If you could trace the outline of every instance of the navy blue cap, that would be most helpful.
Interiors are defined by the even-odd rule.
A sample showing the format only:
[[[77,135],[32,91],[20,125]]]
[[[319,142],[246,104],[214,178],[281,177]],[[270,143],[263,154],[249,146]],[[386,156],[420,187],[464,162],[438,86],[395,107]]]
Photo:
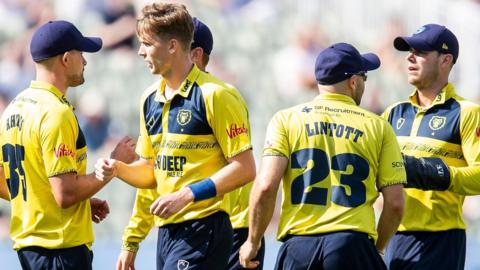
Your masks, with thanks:
[[[458,58],[459,50],[459,46],[458,41],[456,37],[449,29],[444,26],[436,24],[427,24],[418,29],[412,36],[408,37],[399,37],[395,38],[394,42],[394,46],[397,50],[404,51],[409,51],[411,47],[416,50],[423,51],[437,51],[443,54],[453,54],[454,64]]]
[[[71,50],[76,50],[86,52],[96,52],[100,50],[102,46],[102,39],[95,37],[84,37],[78,29],[70,22],[59,20],[50,21],[38,28],[33,35],[30,45],[30,50],[33,60],[36,62],[47,59]]]
[[[206,54],[210,55],[211,52],[213,48],[213,36],[208,26],[206,25],[198,19],[197,18],[193,18],[194,27],[193,42],[191,48],[201,47]]]
[[[377,69],[380,65],[380,60],[377,55],[370,53],[361,55],[352,45],[345,43],[336,43],[325,49],[318,54],[315,65],[315,76],[318,83],[322,85],[332,85],[351,77],[352,75]]]

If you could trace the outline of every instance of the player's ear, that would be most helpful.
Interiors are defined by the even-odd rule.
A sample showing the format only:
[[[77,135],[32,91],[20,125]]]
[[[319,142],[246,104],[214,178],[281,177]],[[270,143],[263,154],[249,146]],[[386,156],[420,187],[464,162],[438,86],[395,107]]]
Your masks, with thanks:
[[[355,89],[357,82],[355,77],[357,76],[351,76],[347,81],[349,88],[350,89]]]
[[[199,47],[197,47],[191,50],[191,58],[193,63],[197,64],[201,62],[203,58],[203,49]]]
[[[446,65],[450,67],[453,63],[453,55],[451,54],[442,54],[441,57],[441,63],[442,65]]]
[[[179,48],[180,44],[178,41],[179,40],[174,39],[170,39],[168,43],[168,49],[170,54],[172,54],[176,52]]]
[[[67,65],[69,61],[70,56],[70,52],[68,51],[66,52],[61,55],[60,56],[60,60],[62,64],[63,65]]]

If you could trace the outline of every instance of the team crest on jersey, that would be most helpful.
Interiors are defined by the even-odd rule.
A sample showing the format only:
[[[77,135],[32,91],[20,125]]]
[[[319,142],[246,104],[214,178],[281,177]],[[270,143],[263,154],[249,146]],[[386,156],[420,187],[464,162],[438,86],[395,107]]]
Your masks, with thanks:
[[[405,118],[399,118],[396,123],[396,127],[397,131],[399,129],[401,129],[401,128],[405,122]]]
[[[184,126],[188,124],[191,120],[192,116],[191,110],[180,109],[177,115],[177,121],[180,125]]]
[[[429,127],[433,130],[438,130],[444,127],[444,126],[446,122],[446,117],[442,116],[433,116],[431,120],[429,122]]]
[[[189,262],[185,260],[181,259],[179,261],[178,259],[177,266],[177,270],[184,270],[188,269],[189,265]]]

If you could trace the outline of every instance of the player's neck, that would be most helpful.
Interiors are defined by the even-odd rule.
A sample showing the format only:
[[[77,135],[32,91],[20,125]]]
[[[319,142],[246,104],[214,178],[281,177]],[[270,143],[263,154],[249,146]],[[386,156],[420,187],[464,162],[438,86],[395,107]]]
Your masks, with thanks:
[[[418,104],[422,107],[428,107],[434,102],[438,95],[446,85],[449,81],[443,82],[445,81],[438,81],[426,87],[418,87],[417,90],[417,98]]]
[[[66,94],[68,87],[65,80],[62,76],[57,74],[57,73],[41,69],[37,69],[36,80],[48,83],[56,87],[62,94],[66,95]]]
[[[183,82],[187,77],[191,70],[193,66],[192,62],[188,60],[189,61],[183,61],[173,66],[171,71],[170,74],[164,76],[166,83],[164,94],[166,99],[168,100],[169,99],[176,93]]]

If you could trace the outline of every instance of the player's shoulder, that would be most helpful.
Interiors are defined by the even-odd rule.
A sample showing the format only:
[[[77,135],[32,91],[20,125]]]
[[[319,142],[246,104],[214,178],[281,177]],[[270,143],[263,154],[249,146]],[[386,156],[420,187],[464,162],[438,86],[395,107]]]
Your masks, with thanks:
[[[404,100],[405,101],[400,101],[392,104],[386,107],[386,110],[385,108],[384,113],[388,113],[397,108],[399,108],[407,106],[413,106],[410,101]]]
[[[34,111],[34,116],[39,118],[43,115],[48,115],[52,116],[65,117],[74,115],[73,112],[73,108],[70,104],[68,100],[63,96],[61,97],[54,95],[47,91],[29,88],[27,88],[16,96],[12,101],[12,104],[18,103],[22,103],[22,105],[18,107],[22,107],[26,110],[30,110]]]
[[[140,99],[141,103],[142,103],[147,99],[153,95],[155,95],[156,92],[159,88],[162,80],[161,79],[156,81],[147,87],[143,92]]]
[[[231,84],[227,83],[213,75],[209,73],[204,72],[200,72],[200,73],[195,82],[202,92],[204,96],[228,94],[239,95],[239,91]]]
[[[455,95],[453,98],[459,103],[461,110],[463,114],[479,114],[480,112],[480,105],[472,101],[462,97],[458,95]]]

